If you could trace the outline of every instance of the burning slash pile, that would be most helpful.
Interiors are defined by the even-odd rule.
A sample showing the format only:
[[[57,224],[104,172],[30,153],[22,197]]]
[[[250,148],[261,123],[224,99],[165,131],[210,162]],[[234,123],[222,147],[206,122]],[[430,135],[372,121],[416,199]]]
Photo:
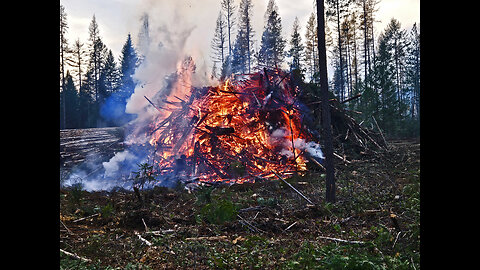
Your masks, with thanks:
[[[74,185],[79,179],[87,190],[105,190],[117,187],[123,188],[163,186],[174,187],[180,181],[185,184],[212,183],[244,183],[276,177],[275,172],[282,176],[300,173],[307,170],[307,162],[311,161],[321,166],[324,157],[319,144],[318,124],[311,119],[320,119],[317,108],[310,108],[302,104],[299,99],[318,105],[318,97],[305,95],[306,84],[295,84],[296,78],[291,74],[278,69],[261,71],[251,74],[236,75],[217,86],[203,87],[193,87],[194,82],[195,66],[191,58],[187,58],[175,72],[165,78],[166,85],[155,93],[135,92],[131,98],[132,104],[140,108],[138,118],[125,127],[126,137],[122,144],[125,150],[117,153],[107,162],[103,162],[101,167],[87,163],[84,167],[90,168],[88,173],[82,169],[77,169],[63,185]],[[385,148],[378,135],[362,127],[346,114],[340,103],[333,98],[330,103],[334,136],[334,147],[342,149],[344,162],[346,148],[358,153],[364,153],[374,149],[367,147],[373,143],[374,148]],[[336,158],[343,158],[335,153]]]
[[[273,170],[285,175],[306,170],[306,155],[321,162],[323,155],[318,144],[313,141],[313,137],[302,124],[302,112],[296,96],[300,90],[291,83],[290,74],[279,70],[265,70],[261,72],[236,76],[216,87],[186,87],[191,90],[180,97],[174,94],[161,98],[161,106],[145,96],[149,103],[158,110],[153,122],[141,131],[149,138],[146,144],[150,149],[148,163],[153,165],[152,171],[163,183],[182,179],[188,181],[235,183],[252,182],[258,179],[274,177]]]

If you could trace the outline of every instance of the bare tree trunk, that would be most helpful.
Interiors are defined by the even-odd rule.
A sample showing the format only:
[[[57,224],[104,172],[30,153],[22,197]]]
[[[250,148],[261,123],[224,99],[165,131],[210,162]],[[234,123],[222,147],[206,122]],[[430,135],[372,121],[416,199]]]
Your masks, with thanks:
[[[335,202],[335,182],[333,160],[333,150],[331,126],[330,106],[328,100],[328,84],[327,69],[326,54],[325,33],[324,0],[316,0],[317,12],[317,27],[319,63],[320,79],[320,88],[322,103],[321,102],[322,110],[322,128],[325,145],[325,153],[326,161],[325,159],[326,175],[326,201],[333,203]]]
[[[342,49],[341,34],[340,21],[340,17],[339,0],[336,1],[337,18],[337,22],[338,40],[339,55],[340,67],[340,98],[339,96],[340,101],[344,101],[344,89],[343,64]],[[319,28],[320,22],[319,23],[318,20],[319,15],[318,14],[318,5],[319,1],[317,0],[317,25]],[[317,29],[318,33],[320,33],[320,29]],[[320,42],[318,42],[318,45],[320,49]],[[322,5],[322,10],[324,10],[323,3]],[[321,31],[324,33],[324,27]]]

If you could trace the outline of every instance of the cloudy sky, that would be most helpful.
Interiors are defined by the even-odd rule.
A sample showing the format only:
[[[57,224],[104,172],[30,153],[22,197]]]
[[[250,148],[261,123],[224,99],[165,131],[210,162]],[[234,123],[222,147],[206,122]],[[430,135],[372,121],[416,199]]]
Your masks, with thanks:
[[[151,36],[166,27],[170,33],[182,32],[186,29],[192,29],[186,42],[184,50],[190,52],[197,63],[203,61],[211,66],[210,53],[210,45],[213,35],[216,21],[220,8],[220,0],[60,0],[67,14],[68,33],[67,38],[71,44],[78,38],[81,42],[88,43],[88,27],[94,14],[98,23],[101,37],[108,48],[112,51],[117,60],[129,32],[135,44],[140,27],[140,18],[146,11],[149,15]],[[403,28],[408,29],[416,22],[420,23],[420,0],[381,0],[378,6],[377,19],[375,30],[377,35],[383,30],[391,18],[395,18],[401,22]],[[296,16],[299,20],[303,37],[307,20],[314,8],[314,0],[276,0],[282,21],[284,37],[290,37],[293,22]],[[263,29],[263,17],[268,0],[253,0],[253,28],[256,33],[257,46],[260,46],[260,39]],[[240,1],[235,1],[237,6]]]

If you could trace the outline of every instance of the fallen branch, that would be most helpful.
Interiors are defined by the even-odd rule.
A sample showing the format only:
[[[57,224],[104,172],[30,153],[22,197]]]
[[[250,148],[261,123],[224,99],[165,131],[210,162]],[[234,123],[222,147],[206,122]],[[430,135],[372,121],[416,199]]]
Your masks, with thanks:
[[[136,234],[138,238],[147,245],[150,246],[152,246],[152,243],[142,237],[139,233],[135,231],[135,236]]]
[[[386,148],[388,148],[388,145],[386,140],[381,129],[380,128],[374,116],[372,114],[372,117],[376,125],[377,129],[378,129],[383,140],[385,144]]]
[[[71,234],[74,234],[62,221],[60,218],[60,222],[64,227],[67,231],[68,232]]]
[[[314,158],[310,157],[308,157],[310,161],[311,161],[321,168],[323,171],[326,171],[325,167],[316,160]]]
[[[84,220],[92,217],[97,216],[100,214],[98,213],[85,217],[72,221],[74,222],[72,223],[76,223],[76,222]]]
[[[149,230],[143,218],[142,217],[142,221],[143,223],[145,228],[145,232],[148,232]]]
[[[169,233],[173,233],[176,231],[172,229],[166,229],[166,230],[150,231],[149,231],[145,233],[153,234],[157,236],[163,235]]]
[[[347,240],[336,238],[329,237],[323,236],[318,236],[318,238],[334,241],[339,242],[351,244],[365,244],[365,242],[361,241],[353,241]]]
[[[295,222],[288,226],[284,231],[286,231],[292,227],[298,222],[296,220]]]
[[[241,216],[237,214],[238,217],[251,229],[255,232],[259,232],[266,233],[265,231],[259,229],[247,221]]]
[[[197,237],[187,238],[184,240],[188,241],[192,241],[205,240],[213,241],[228,240],[227,236],[213,236],[209,237]]]
[[[272,174],[273,173],[281,180],[285,183],[291,188],[295,191],[303,198],[308,202],[313,205],[315,205],[315,203],[314,203],[299,191],[277,174],[275,171],[271,170]]]
[[[74,258],[77,259],[81,260],[85,262],[91,262],[91,260],[86,258],[81,257],[73,253],[65,251],[61,249],[60,248],[60,252],[64,253],[66,255]]]
[[[333,151],[333,155],[338,158],[342,160],[342,161],[347,163],[350,164],[351,162],[345,158],[345,156],[343,157],[338,154],[334,152]]]

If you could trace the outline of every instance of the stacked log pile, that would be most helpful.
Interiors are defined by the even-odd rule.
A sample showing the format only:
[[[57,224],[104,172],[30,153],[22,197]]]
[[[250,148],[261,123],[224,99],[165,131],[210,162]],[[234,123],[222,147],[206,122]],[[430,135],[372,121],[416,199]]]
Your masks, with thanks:
[[[109,127],[107,128],[72,129],[60,130],[60,166],[61,170],[67,170],[88,160],[93,159],[100,159],[97,161],[105,161],[114,156],[116,152],[123,151],[124,147],[124,127]]]

